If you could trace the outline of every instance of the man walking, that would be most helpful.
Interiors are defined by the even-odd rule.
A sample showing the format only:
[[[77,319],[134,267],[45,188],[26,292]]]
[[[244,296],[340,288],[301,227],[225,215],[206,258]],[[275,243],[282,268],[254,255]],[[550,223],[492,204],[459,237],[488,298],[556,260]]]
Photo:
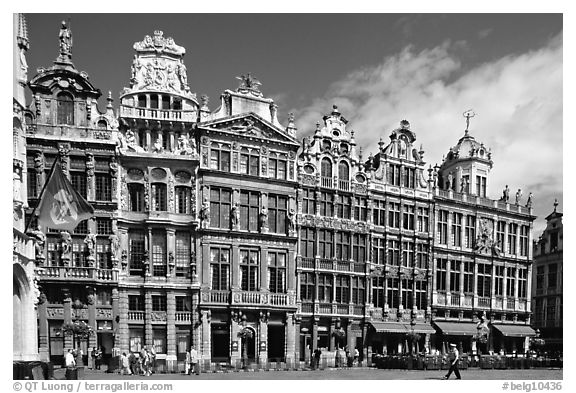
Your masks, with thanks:
[[[449,355],[450,363],[450,367],[447,375],[444,376],[444,379],[448,380],[450,376],[453,371],[457,379],[461,379],[461,377],[458,366],[459,360],[459,353],[456,347],[456,344],[452,343],[450,345],[450,349],[451,351]]]
[[[200,375],[199,361],[198,357],[198,353],[194,346],[191,346],[190,351],[190,360],[191,368],[190,372],[194,371],[195,375]]]
[[[72,349],[68,349],[67,353],[65,355],[65,365],[66,369],[65,378],[68,380],[77,379],[77,374],[75,374],[76,367],[76,363]]]

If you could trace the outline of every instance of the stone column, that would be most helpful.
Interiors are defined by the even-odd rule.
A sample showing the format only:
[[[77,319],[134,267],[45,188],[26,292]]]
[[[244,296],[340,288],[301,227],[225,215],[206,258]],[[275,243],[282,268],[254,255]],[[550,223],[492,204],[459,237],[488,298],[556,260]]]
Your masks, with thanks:
[[[47,316],[47,301],[45,293],[41,291],[38,307],[38,349],[40,361],[49,361],[49,345],[48,332],[49,326]]]
[[[201,332],[201,326],[199,310],[199,304],[200,294],[198,289],[193,289],[191,299],[191,343],[197,350],[201,355],[201,346],[202,346],[200,334]]]
[[[242,340],[238,337],[241,327],[241,318],[238,312],[232,310],[231,314],[230,329],[230,347],[231,345],[230,354],[230,363],[234,366],[240,362],[242,358]],[[234,351],[232,349],[232,345],[234,341],[238,344],[234,347],[238,350]],[[255,336],[255,342],[257,339]]]
[[[95,165],[94,154],[87,152],[86,155],[86,176],[87,196],[87,200],[96,200],[95,185],[96,185],[95,178]]]
[[[239,265],[239,249],[237,241],[231,246],[230,257],[231,281],[231,289],[236,290],[240,288],[240,278],[239,276],[240,272],[238,267]],[[209,275],[206,277],[210,277]]]
[[[148,291],[146,291],[145,296],[145,315],[144,319],[145,323],[145,346],[149,346],[153,344],[153,330],[151,322],[152,304],[152,294]]]
[[[97,347],[97,338],[96,305],[96,288],[87,285],[86,289],[87,293],[88,315],[88,324],[91,326],[95,333],[89,337],[88,342],[88,363],[90,366],[92,361],[91,354],[92,348]],[[94,367],[94,365],[91,366]]]
[[[259,271],[260,279],[260,288],[262,291],[269,292],[268,271],[268,248],[264,247],[260,249],[261,260],[260,263],[260,273]]]
[[[296,333],[297,335],[300,329],[296,330],[296,326],[294,318],[296,314],[289,312],[286,315],[286,333],[286,351],[285,355],[286,359],[286,363],[290,365],[294,365],[294,363],[297,359],[296,340]]]
[[[258,359],[260,364],[266,364],[268,357],[268,312],[262,312],[259,319],[259,328],[258,355],[257,353]]]
[[[311,350],[313,351],[317,349],[318,333],[318,327],[319,317],[316,316],[315,315],[311,321],[312,327],[312,337]]]
[[[111,294],[112,306],[112,322],[113,340],[113,344],[112,355],[117,356],[119,352],[120,338],[120,322],[122,319],[120,312],[120,306],[119,302],[120,298],[118,288],[112,288]],[[127,317],[127,310],[123,315],[125,321]]]
[[[176,249],[175,240],[175,230],[171,228],[166,230],[166,246],[167,264],[168,264],[167,268],[167,272],[166,277],[176,277],[175,266],[175,256],[176,252],[175,247]]]
[[[120,290],[118,296],[118,315],[121,317],[117,325],[117,329],[115,345],[115,350],[118,351],[114,353],[116,356],[124,352],[129,350],[129,338],[128,315],[129,305],[128,294],[126,290]]]
[[[63,288],[63,303],[64,323],[70,323],[72,320],[72,310],[71,306],[72,298],[71,300],[70,290],[67,288]],[[73,336],[65,334],[64,337],[64,348],[66,352],[68,349],[73,348]]]
[[[167,349],[166,366],[168,371],[173,371],[177,369],[176,362],[177,364],[176,349],[177,344],[176,341],[176,328],[175,323],[176,303],[175,294],[174,290],[167,290],[167,312],[166,316],[167,324]]]
[[[209,310],[201,310],[202,336],[202,341],[200,351],[200,356],[202,359],[210,361],[211,359],[211,339],[210,322],[211,315]]]
[[[329,351],[334,351],[335,347],[335,338],[334,336],[335,326],[337,319],[338,318],[332,318],[331,321],[330,325],[330,329],[329,334],[330,334],[329,341]]]

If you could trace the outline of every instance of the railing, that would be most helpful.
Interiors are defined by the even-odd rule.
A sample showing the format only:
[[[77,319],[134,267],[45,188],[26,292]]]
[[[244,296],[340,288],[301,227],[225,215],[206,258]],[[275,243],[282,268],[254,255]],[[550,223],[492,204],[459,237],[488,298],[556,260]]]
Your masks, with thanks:
[[[365,271],[365,263],[354,263],[354,272],[360,273],[364,273]]]
[[[328,188],[332,188],[333,181],[331,177],[323,177],[322,175],[321,180],[321,187]]]
[[[178,322],[190,322],[191,320],[191,312],[176,312],[175,317],[175,321]]]
[[[303,268],[314,269],[314,258],[302,257],[301,260],[301,267]]]
[[[456,293],[452,293],[454,294],[451,294],[451,298],[450,303],[452,306],[460,306],[460,295]]]
[[[91,267],[75,267],[53,266],[47,266],[37,270],[38,277],[46,279],[81,280],[96,280],[108,282],[114,282],[118,280],[118,271],[113,269],[102,269]]]
[[[507,206],[506,202],[502,201],[497,201],[497,207],[501,209],[506,209],[506,204]]]
[[[131,321],[144,321],[145,312],[143,311],[128,311],[128,320]]]
[[[93,269],[89,268],[77,267],[66,267],[65,269],[65,273],[66,277],[75,278],[92,278],[92,274],[91,274]]]
[[[218,303],[220,304],[229,302],[229,291],[211,291],[210,294],[210,303]]]
[[[453,194],[453,198],[454,200],[463,201],[463,195],[462,193],[454,192]]]
[[[353,314],[356,315],[363,315],[364,313],[364,306],[353,305]]]
[[[515,308],[515,300],[513,299],[508,299],[506,303],[506,309],[510,310],[514,310]]]
[[[336,269],[340,271],[350,271],[350,262],[338,260],[336,264]]]
[[[494,207],[494,201],[490,199],[481,197],[478,197],[477,199],[479,203],[480,204],[487,207]]]
[[[196,121],[196,111],[176,110],[153,109],[149,108],[141,108],[122,105],[120,107],[120,116],[130,117],[151,118],[163,120],[192,121]]]
[[[70,136],[89,139],[110,140],[112,139],[112,130],[102,129],[94,129],[83,126],[69,125],[58,125],[38,124],[34,126],[33,133],[36,135],[50,135],[64,137],[70,137]],[[31,131],[30,126],[27,131]]]
[[[260,292],[239,292],[240,297],[239,298],[239,303],[245,303],[260,304],[261,300],[260,298],[261,294]],[[237,303],[235,298],[233,303]]]
[[[449,196],[449,191],[447,190],[438,190],[438,195],[442,197],[448,198]]]
[[[301,306],[301,312],[304,313],[313,313],[314,306],[313,303],[302,303]]]
[[[270,294],[270,304],[273,305],[283,306],[288,305],[288,296],[285,294]]]
[[[480,297],[478,298],[477,299],[477,303],[479,307],[490,307],[491,299],[488,297]]]
[[[118,273],[116,270],[110,269],[97,269],[96,272],[96,276],[98,280],[109,281],[117,281],[117,277]]]
[[[319,313],[322,314],[332,314],[332,306],[329,302],[328,304],[324,303],[320,303],[319,306]]]
[[[320,258],[319,261],[318,267],[321,269],[325,269],[332,270],[333,268],[333,264],[331,259]]]
[[[338,182],[338,188],[341,190],[345,191],[349,191],[350,187],[350,182],[346,180],[343,180],[339,179]]]
[[[336,313],[338,314],[342,314],[347,315],[349,312],[349,307],[347,304],[343,305],[341,304],[337,304],[336,307]]]

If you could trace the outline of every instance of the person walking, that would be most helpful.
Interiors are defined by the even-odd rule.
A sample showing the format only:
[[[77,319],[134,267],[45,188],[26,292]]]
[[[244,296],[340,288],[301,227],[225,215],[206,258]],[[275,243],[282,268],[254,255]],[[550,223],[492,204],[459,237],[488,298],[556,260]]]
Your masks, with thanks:
[[[74,358],[74,354],[72,349],[68,349],[67,353],[65,355],[65,363],[66,371],[65,376],[66,380],[78,379],[76,377],[75,379],[76,362]]]
[[[121,375],[132,375],[132,371],[131,373],[129,359],[125,352],[123,352],[121,356],[121,361],[120,359],[121,367]]]
[[[196,375],[200,375],[200,371],[198,353],[194,346],[191,346],[190,351],[190,362],[192,370],[195,374]]]
[[[450,345],[450,352],[449,356],[450,362],[450,367],[448,372],[444,377],[445,380],[449,379],[450,375],[451,375],[453,371],[457,379],[461,379],[461,376],[459,370],[459,353],[456,347],[456,344],[452,343]]]
[[[320,365],[321,353],[321,351],[318,347],[314,352],[314,359],[315,369],[319,369]]]
[[[156,354],[155,345],[152,345],[148,353],[149,357],[150,367],[150,374],[155,373],[156,371]]]

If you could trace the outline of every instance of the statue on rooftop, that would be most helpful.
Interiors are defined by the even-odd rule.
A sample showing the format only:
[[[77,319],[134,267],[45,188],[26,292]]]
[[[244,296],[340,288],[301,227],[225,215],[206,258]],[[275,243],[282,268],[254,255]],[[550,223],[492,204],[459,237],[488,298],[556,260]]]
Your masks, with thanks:
[[[530,192],[527,200],[526,207],[531,208],[533,204],[533,194],[534,193]]]
[[[509,202],[509,197],[510,199],[509,193],[510,195],[510,191],[507,184],[505,188],[503,191],[503,195],[501,199],[503,201],[507,203]]]
[[[522,194],[521,189],[518,189],[517,193],[516,191],[515,200],[515,204],[518,205],[519,205],[520,200],[522,196]]]
[[[71,55],[72,43],[72,34],[65,21],[62,21],[62,25],[59,33],[60,49],[60,54],[68,56]]]

